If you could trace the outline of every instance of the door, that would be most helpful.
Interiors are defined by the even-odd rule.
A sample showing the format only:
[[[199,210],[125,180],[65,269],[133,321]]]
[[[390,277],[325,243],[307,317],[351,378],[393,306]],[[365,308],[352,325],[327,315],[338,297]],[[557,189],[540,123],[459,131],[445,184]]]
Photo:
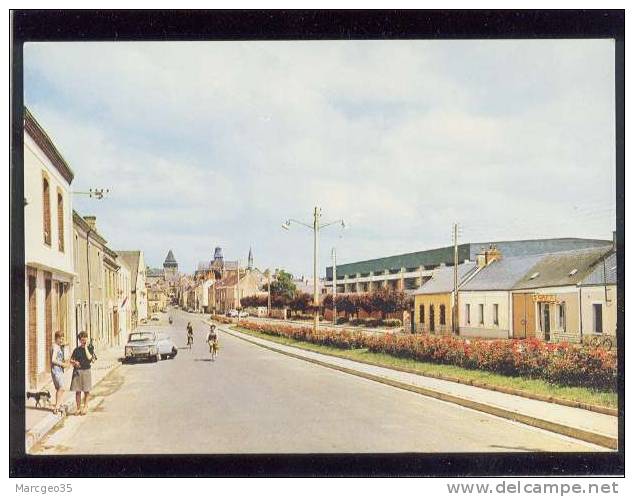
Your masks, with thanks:
[[[543,308],[543,322],[544,340],[546,341],[550,341],[550,308],[549,304],[545,303]]]
[[[513,294],[513,337],[521,339],[527,338],[535,336],[535,319],[534,304],[532,300],[532,294],[526,294],[520,293],[518,294]]]
[[[53,332],[53,313],[52,280],[46,277],[45,282],[45,353],[45,365],[46,371],[50,371],[52,364],[51,362],[52,358]]]
[[[434,306],[430,304],[429,317],[429,326],[430,332],[434,333],[435,331],[435,319]]]
[[[37,381],[37,370],[38,366],[37,361],[37,311],[36,288],[36,276],[28,276],[28,293],[29,297],[28,306],[28,374],[29,388],[36,389]]]

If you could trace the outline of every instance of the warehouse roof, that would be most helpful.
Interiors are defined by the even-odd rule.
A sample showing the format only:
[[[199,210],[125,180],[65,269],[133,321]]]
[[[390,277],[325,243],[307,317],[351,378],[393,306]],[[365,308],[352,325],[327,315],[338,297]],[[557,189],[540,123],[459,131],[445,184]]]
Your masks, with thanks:
[[[460,288],[460,290],[470,291],[487,290],[509,290],[513,288],[539,260],[545,255],[537,255],[533,255],[513,257],[503,257],[499,260],[495,260],[481,270],[471,279]]]

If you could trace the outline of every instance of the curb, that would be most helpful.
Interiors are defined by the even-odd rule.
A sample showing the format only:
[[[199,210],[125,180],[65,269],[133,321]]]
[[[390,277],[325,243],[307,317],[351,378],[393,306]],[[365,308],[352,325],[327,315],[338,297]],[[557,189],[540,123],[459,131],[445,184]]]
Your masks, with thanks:
[[[362,372],[316,359],[293,353],[259,343],[239,335],[234,331],[222,330],[237,338],[269,350],[291,357],[319,365],[384,384],[469,408],[538,428],[560,434],[615,450],[618,450],[618,439],[591,431],[572,427],[530,416],[513,411],[449,394],[423,387],[408,384],[376,375]]]
[[[67,415],[66,414],[73,405],[74,399],[70,398],[65,402],[61,403],[65,413],[60,416],[52,413],[52,412],[30,429],[25,431],[25,453],[27,453],[45,436],[64,420]],[[116,361],[111,367],[107,368],[103,376],[98,381],[94,382],[93,387],[97,385],[113,371],[122,365],[120,361]]]
[[[602,414],[619,417],[618,409],[591,404],[578,401],[570,400],[530,393],[525,391],[508,387],[500,387],[492,385],[475,380],[464,380],[457,378],[440,374],[428,373],[422,373],[414,369],[390,365],[383,365],[361,359],[354,359],[354,361],[365,364],[417,375],[420,376],[438,379],[471,386],[539,401],[552,403],[564,406],[582,409]],[[311,352],[331,357],[340,357],[324,352],[311,350]],[[286,345],[303,350],[305,350],[293,345]],[[235,322],[230,325],[237,326]]]

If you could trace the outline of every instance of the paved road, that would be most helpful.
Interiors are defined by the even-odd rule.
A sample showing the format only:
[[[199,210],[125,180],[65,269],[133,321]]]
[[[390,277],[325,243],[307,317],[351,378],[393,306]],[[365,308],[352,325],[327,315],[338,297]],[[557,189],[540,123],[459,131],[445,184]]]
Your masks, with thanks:
[[[99,385],[88,416],[70,416],[59,429],[47,437],[35,451],[40,454],[108,454],[373,452],[548,451],[593,451],[596,447],[559,436],[285,356],[222,333],[219,358],[211,363],[205,340],[207,327],[197,315],[172,310],[174,325],[163,324],[182,348],[186,341],[185,325],[189,319],[195,328],[195,342],[192,350],[182,349],[174,360],[121,366]]]

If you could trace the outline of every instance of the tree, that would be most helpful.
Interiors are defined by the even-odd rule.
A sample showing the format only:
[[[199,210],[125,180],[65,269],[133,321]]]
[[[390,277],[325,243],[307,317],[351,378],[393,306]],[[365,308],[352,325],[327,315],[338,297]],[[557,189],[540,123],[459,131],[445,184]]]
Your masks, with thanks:
[[[276,271],[275,280],[271,282],[271,292],[272,304],[274,300],[279,303],[285,301],[287,306],[296,295],[297,291],[296,287],[292,280],[292,274],[289,273],[283,270]],[[265,291],[268,291],[268,284],[264,284]]]
[[[308,293],[302,292],[298,292],[295,296],[289,303],[290,309],[295,312],[304,312],[310,308],[312,301],[312,297]]]
[[[384,319],[386,314],[388,314],[403,310],[409,309],[408,298],[404,292],[399,290],[393,290],[385,288],[381,288],[374,292],[370,295],[371,305],[373,309],[381,312],[382,319]]]

